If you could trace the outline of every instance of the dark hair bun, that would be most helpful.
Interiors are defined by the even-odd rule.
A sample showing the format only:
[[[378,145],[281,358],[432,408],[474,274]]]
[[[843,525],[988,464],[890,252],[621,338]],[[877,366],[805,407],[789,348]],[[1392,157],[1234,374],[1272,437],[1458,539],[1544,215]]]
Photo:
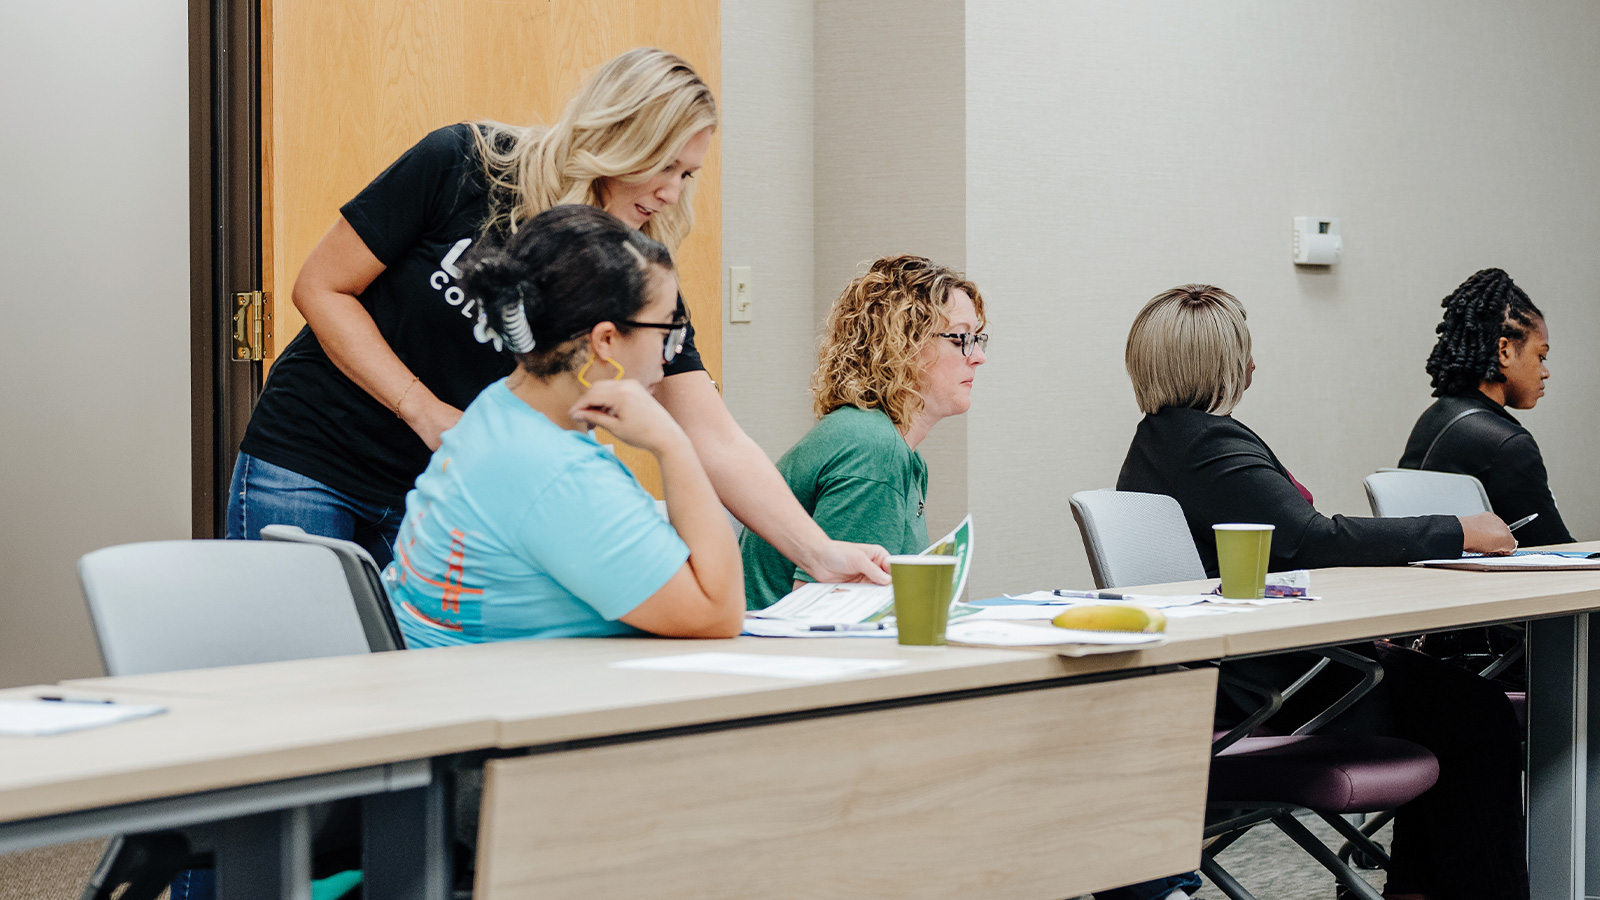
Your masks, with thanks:
[[[526,222],[503,243],[482,239],[461,264],[463,289],[483,304],[493,327],[514,354],[537,357],[555,352],[558,346],[604,322],[632,319],[647,302],[647,263],[670,269],[674,266],[667,248],[600,209],[583,204],[554,207]],[[523,365],[538,374],[550,374],[536,360],[524,359]]]

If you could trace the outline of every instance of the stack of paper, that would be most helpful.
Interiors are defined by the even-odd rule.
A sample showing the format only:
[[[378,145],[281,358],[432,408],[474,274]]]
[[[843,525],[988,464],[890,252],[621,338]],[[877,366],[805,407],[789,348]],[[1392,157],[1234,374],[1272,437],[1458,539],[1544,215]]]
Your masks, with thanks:
[[[1529,552],[1503,557],[1476,556],[1453,559],[1438,559],[1413,562],[1413,566],[1456,569],[1472,571],[1553,571],[1600,570],[1600,559],[1589,559],[1586,554],[1578,555],[1553,552],[1544,553]]]

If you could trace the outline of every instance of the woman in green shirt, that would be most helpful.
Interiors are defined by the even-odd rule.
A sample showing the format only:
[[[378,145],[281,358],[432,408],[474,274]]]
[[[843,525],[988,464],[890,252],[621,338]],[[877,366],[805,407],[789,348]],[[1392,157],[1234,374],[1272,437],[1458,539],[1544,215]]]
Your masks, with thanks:
[[[977,286],[958,272],[918,256],[902,255],[880,259],[847,286],[830,310],[812,386],[819,423],[778,461],[778,469],[799,501],[831,539],[882,544],[892,554],[921,552],[929,541],[923,506],[929,474],[917,447],[940,420],[968,411],[976,368],[985,362],[987,341],[983,300]],[[748,608],[765,609],[790,592],[797,582],[815,580],[749,530],[742,538]]]

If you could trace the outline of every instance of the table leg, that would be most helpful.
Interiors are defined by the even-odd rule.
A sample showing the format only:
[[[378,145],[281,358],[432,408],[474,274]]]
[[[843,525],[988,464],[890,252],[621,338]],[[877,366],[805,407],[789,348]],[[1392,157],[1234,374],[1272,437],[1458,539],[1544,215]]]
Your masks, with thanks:
[[[1590,614],[1535,620],[1529,624],[1527,641],[1529,666],[1528,805],[1528,838],[1531,897],[1584,900],[1587,865],[1585,850],[1590,816],[1600,812],[1600,808],[1589,803],[1590,709]]]
[[[311,900],[311,849],[309,808],[301,806],[219,822],[215,855],[218,900]]]
[[[366,796],[363,800],[363,896],[389,900],[450,900],[452,894],[453,834],[447,785],[450,780],[441,763],[435,765],[432,779],[424,786]]]

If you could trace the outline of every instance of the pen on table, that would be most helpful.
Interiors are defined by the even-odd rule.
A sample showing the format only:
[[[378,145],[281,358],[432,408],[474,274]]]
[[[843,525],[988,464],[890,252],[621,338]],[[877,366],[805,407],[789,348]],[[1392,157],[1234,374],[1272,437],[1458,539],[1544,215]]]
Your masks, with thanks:
[[[883,622],[870,622],[866,623],[809,625],[803,626],[803,630],[814,632],[844,632],[881,630],[885,627]]]
[[[1508,531],[1514,532],[1519,528],[1533,521],[1538,517],[1539,513],[1534,513],[1516,521],[1508,526]]]
[[[49,702],[70,703],[91,704],[110,705],[115,703],[115,700],[110,700],[79,698],[72,698],[61,696],[41,696],[37,700]]]
[[[1124,599],[1122,594],[1114,592],[1055,589],[1051,591],[1054,596],[1075,599],[1104,600],[1120,600]]]

